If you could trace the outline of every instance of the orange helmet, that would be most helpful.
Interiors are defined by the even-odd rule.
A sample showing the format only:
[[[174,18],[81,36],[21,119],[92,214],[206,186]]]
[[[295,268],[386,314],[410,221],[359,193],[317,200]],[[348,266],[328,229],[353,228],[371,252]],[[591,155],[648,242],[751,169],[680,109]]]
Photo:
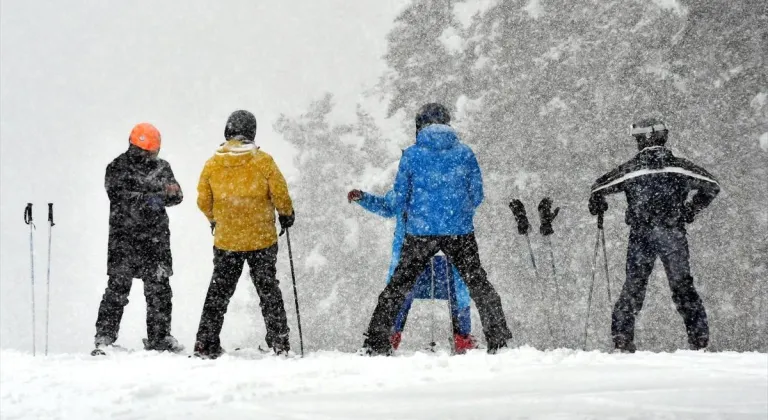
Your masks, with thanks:
[[[130,143],[144,150],[155,152],[159,151],[161,146],[161,136],[159,131],[152,124],[146,123],[139,123],[131,131],[129,139]]]

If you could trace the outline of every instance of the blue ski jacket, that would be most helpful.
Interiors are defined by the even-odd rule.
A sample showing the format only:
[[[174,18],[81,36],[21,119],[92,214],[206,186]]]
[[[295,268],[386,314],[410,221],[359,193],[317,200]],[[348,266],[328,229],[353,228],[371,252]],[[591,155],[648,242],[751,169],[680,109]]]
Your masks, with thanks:
[[[400,255],[406,232],[406,225],[402,210],[398,212],[395,192],[391,190],[383,196],[380,196],[365,192],[358,202],[364,209],[380,216],[387,218],[397,217],[395,232],[392,248],[392,257],[387,279],[388,284],[400,259]],[[457,302],[459,309],[469,307],[471,302],[469,292],[458,271],[451,265]],[[442,278],[436,278],[436,289],[441,288],[434,293],[439,298],[447,298],[447,292],[445,291],[446,279]],[[432,267],[430,266],[419,277],[416,288],[421,291],[429,289],[418,285],[424,281],[430,281]],[[435,275],[447,276],[446,270],[435,270]],[[420,299],[429,298],[429,294],[420,293],[415,297]]]
[[[419,236],[431,236],[466,235],[474,232],[473,220],[476,209],[484,199],[482,175],[477,160],[471,148],[461,142],[456,132],[449,125],[433,124],[424,128],[418,133],[415,144],[404,150],[394,185],[396,208],[402,209],[406,219],[405,230],[407,234]]]

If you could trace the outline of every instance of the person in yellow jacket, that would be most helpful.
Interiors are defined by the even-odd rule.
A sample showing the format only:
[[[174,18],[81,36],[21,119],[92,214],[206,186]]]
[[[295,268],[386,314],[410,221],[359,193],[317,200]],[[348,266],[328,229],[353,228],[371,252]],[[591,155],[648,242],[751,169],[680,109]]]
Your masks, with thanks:
[[[283,230],[293,225],[295,215],[285,179],[271,156],[254,145],[257,124],[254,114],[240,109],[230,115],[225,130],[226,141],[206,163],[199,179],[197,205],[208,219],[214,236],[214,270],[205,301],[197,334],[194,352],[197,357],[216,358],[223,353],[219,338],[228,304],[235,290],[245,262],[249,265],[251,278],[256,288],[267,331],[266,344],[278,354],[286,353],[290,350],[289,331],[282,295],[276,275],[276,262],[278,250],[275,211]]]

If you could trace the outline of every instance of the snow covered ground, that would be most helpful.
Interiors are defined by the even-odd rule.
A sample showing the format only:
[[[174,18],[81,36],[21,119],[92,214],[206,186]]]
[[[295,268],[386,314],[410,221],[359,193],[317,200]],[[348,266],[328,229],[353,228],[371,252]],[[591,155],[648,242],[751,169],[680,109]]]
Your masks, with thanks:
[[[768,419],[768,355],[757,353],[699,353],[683,351],[671,354],[641,353],[629,355],[563,350],[544,352],[522,347],[492,357],[479,350],[464,356],[412,353],[390,358],[368,358],[333,352],[314,353],[303,359],[281,359],[243,351],[214,361],[191,359],[184,356],[138,352],[95,358],[85,355],[58,355],[34,358],[28,354],[5,350],[0,353],[0,418],[5,419],[321,419],[463,419]]]

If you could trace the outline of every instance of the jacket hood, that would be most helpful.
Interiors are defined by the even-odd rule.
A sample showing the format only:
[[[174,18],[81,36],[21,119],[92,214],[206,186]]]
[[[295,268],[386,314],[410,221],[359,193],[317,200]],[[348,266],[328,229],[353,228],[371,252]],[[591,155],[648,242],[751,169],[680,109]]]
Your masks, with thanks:
[[[454,147],[460,142],[457,134],[453,128],[447,125],[439,124],[432,124],[420,130],[417,136],[416,143],[419,146],[432,150],[445,150]]]
[[[253,158],[258,148],[254,143],[243,141],[239,139],[231,139],[222,144],[217,150],[214,159],[218,162],[227,167],[240,166],[245,164]]]

